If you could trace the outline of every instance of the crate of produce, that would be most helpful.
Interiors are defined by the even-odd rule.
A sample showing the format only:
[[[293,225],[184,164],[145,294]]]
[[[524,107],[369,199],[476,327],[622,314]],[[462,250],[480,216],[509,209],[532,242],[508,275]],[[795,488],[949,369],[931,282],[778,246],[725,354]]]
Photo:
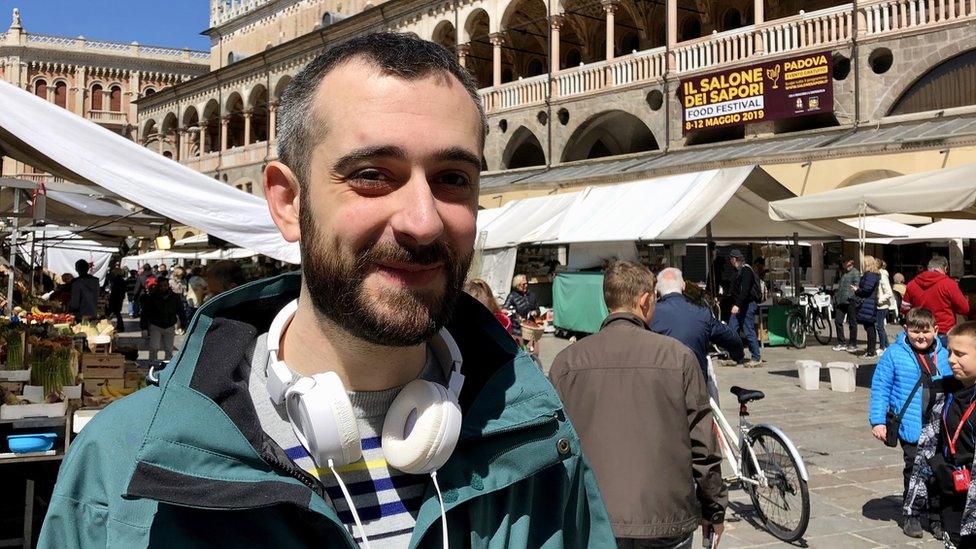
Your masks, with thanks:
[[[0,405],[0,420],[10,420],[35,417],[56,417],[65,416],[67,409],[67,402],[58,402],[60,403],[24,404],[8,404]]]
[[[125,358],[122,354],[116,354],[87,353],[82,356],[82,374],[86,379],[91,378],[101,378],[122,379],[124,376]]]
[[[140,388],[145,386],[145,382],[148,371],[136,370],[138,371],[126,371],[124,375],[124,388]]]

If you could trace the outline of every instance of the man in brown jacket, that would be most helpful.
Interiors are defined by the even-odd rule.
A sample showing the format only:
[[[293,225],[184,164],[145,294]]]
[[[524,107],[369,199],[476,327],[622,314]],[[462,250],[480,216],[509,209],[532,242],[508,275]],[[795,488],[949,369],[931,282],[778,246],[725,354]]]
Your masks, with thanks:
[[[714,532],[716,546],[721,535],[727,498],[705,385],[695,355],[675,339],[653,333],[648,328],[654,309],[654,276],[645,266],[626,261],[614,263],[604,274],[604,298],[610,313],[599,332],[572,345],[557,356],[549,374],[582,441],[583,450],[593,468],[609,512],[618,548],[691,548],[694,530],[701,524],[704,536]]]

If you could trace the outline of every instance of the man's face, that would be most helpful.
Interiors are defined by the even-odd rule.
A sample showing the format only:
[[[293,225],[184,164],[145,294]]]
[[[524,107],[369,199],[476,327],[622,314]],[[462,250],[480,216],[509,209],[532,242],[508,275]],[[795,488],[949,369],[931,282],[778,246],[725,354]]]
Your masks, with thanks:
[[[961,381],[968,386],[972,385],[976,380],[976,340],[969,336],[959,335],[961,336],[950,336],[948,343],[950,354],[949,361],[955,378]]]
[[[439,74],[412,81],[385,75],[363,62],[351,61],[328,73],[319,88],[313,110],[326,127],[325,136],[311,152],[310,173],[300,198],[300,233],[304,282],[318,312],[359,338],[381,345],[406,346],[426,340],[449,319],[471,260],[476,230],[476,216],[481,149],[481,120],[474,102],[457,80]]]
[[[854,264],[853,261],[848,261],[844,263],[844,269],[845,271],[849,271],[853,268]]]

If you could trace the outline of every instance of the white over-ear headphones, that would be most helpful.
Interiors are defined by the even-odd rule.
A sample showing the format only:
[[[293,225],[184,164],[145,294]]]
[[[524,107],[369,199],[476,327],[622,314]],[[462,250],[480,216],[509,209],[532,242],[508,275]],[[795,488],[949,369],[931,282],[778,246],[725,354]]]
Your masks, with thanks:
[[[439,469],[449,458],[457,445],[462,419],[458,398],[465,378],[460,372],[461,356],[456,343],[446,329],[442,329],[428,344],[444,369],[448,387],[425,380],[414,380],[404,387],[390,406],[384,421],[381,444],[387,464],[396,469],[411,474],[427,474]],[[350,400],[337,374],[328,372],[307,377],[296,376],[279,357],[282,335],[298,308],[298,299],[283,307],[272,323],[268,335],[269,362],[267,372],[267,388],[272,401],[279,405],[283,402],[296,435],[318,467],[347,465],[362,457],[361,439]]]

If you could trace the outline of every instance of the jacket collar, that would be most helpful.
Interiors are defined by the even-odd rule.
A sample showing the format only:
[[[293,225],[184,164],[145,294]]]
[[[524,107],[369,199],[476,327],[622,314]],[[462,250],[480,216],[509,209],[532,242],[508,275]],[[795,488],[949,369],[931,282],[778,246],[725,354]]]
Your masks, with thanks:
[[[627,312],[619,312],[615,313],[611,313],[603,322],[601,326],[601,330],[615,322],[624,322],[633,324],[644,329],[649,329],[648,324],[642,319],[633,313]]]
[[[289,274],[248,284],[206,303],[191,321],[185,346],[160,376],[161,396],[152,422],[141,445],[125,497],[150,499],[188,507],[237,509],[287,503],[315,511],[338,523],[336,515],[312,485],[295,475],[287,476],[278,465],[290,463],[278,446],[261,431],[246,385],[255,336],[266,331],[277,311],[299,294],[300,275]],[[528,463],[499,458],[500,452],[477,451],[478,441],[503,435],[510,450],[555,436],[562,407],[557,394],[533,361],[515,343],[490,312],[467,295],[461,295],[453,320],[447,327],[461,351],[466,379],[459,401],[464,412],[458,449],[438,475],[445,492],[454,492],[456,505],[463,501],[458,493],[472,497],[488,491],[489,486],[503,487],[567,456],[552,454],[547,463]],[[476,491],[463,489],[474,480],[472,470],[489,476],[477,479]],[[437,506],[427,501],[422,510]]]

